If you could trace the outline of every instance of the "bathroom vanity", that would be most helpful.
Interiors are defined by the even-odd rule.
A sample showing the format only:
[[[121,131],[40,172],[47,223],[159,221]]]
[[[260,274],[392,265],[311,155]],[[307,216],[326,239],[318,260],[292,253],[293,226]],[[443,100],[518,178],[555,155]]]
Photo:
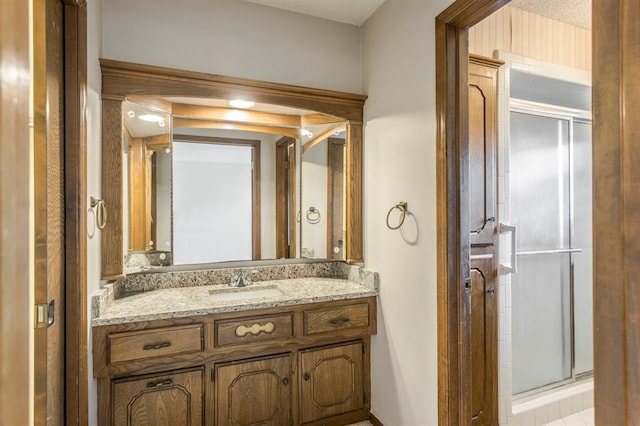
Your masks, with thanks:
[[[93,299],[93,356],[94,377],[98,378],[99,420],[100,425],[157,424],[176,425],[252,425],[327,424],[342,425],[368,419],[370,408],[370,336],[376,332],[376,274],[339,262],[325,262],[316,264],[252,268],[255,277],[252,286],[238,288],[228,287],[228,276],[239,273],[238,269],[136,275],[106,286]]]

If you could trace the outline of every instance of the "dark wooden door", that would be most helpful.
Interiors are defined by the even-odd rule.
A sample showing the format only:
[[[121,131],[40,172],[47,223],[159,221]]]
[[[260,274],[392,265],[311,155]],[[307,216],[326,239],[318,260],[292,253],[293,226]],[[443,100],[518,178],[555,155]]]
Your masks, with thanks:
[[[496,135],[497,119],[496,115],[497,87],[497,69],[494,62],[476,57],[471,57],[469,67],[469,166],[470,170],[469,179],[469,214],[470,242],[471,246],[486,245],[493,245],[496,225],[495,220],[496,201],[495,196],[496,178]]]
[[[470,268],[470,307],[471,347],[469,352],[471,359],[471,383],[472,387],[471,412],[473,426],[497,425],[498,398],[497,340],[497,261],[496,209],[497,211],[496,186],[497,107],[497,70],[500,64],[492,60],[471,55],[469,67],[469,188]]]
[[[497,316],[495,264],[492,254],[485,258],[472,258],[470,263],[471,267],[470,275],[471,281],[471,351],[472,413],[472,425],[492,425],[497,424],[497,381],[498,377],[497,362]]]
[[[139,378],[119,380],[114,382],[113,387],[114,426],[198,426],[203,424],[203,369],[191,370],[193,371],[175,372],[164,374],[156,374]]]
[[[65,355],[64,282],[65,278],[64,201],[64,31],[63,19],[64,13],[63,3],[59,0],[41,0],[33,3],[33,32],[34,66],[33,70],[34,170],[34,289],[35,303],[41,307],[36,309],[36,329],[34,333],[34,423],[56,425],[65,423]],[[48,314],[49,310],[54,314],[51,318]]]
[[[291,420],[291,392],[290,373],[291,369],[290,354],[261,358],[240,362],[235,362],[215,365],[215,411],[216,425],[228,425],[247,426],[251,425],[278,426],[289,425]]]
[[[300,379],[300,409],[301,423],[304,423],[364,408],[363,361],[363,343],[359,342],[345,345],[335,346],[304,351],[300,353],[299,363]]]

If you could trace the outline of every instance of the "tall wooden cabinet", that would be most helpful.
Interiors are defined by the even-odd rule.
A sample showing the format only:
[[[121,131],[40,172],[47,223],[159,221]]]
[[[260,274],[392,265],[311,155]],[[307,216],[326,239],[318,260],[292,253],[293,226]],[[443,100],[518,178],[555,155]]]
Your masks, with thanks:
[[[497,318],[498,312],[497,299],[497,224],[496,220],[497,206],[496,174],[497,142],[497,70],[502,63],[488,58],[471,55],[469,66],[469,140],[470,168],[469,187],[470,191],[469,216],[470,233],[471,322],[471,338],[472,426],[494,425],[498,423],[498,359]]]

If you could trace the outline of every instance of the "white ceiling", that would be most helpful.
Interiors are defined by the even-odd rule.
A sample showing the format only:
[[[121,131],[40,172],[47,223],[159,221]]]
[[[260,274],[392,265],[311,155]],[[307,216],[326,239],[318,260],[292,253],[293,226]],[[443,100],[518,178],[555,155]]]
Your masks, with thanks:
[[[245,0],[250,2],[318,17],[339,22],[361,26],[385,0]],[[591,0],[513,0],[510,4],[515,7],[553,19],[568,23],[584,28],[591,28]]]
[[[245,0],[250,2],[318,17],[330,20],[359,26],[363,24],[385,0]]]
[[[591,0],[513,0],[510,5],[521,9],[553,19],[575,25],[584,28],[591,29]]]

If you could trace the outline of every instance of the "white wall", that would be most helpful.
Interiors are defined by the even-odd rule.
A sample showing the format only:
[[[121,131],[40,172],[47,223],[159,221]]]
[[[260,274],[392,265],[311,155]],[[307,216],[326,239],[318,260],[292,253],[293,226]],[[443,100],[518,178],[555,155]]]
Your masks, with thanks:
[[[100,100],[101,84],[98,58],[102,56],[102,0],[91,0],[87,2],[88,50],[88,77],[86,123],[87,127],[87,206],[90,194],[101,198],[101,115]],[[95,229],[94,215],[88,214],[88,234],[87,275],[88,283],[87,288],[89,325],[91,317],[91,296],[99,289],[100,271],[100,232]],[[97,385],[93,377],[91,327],[89,327],[88,347],[89,405],[89,425],[97,425]],[[92,233],[94,237],[89,237]]]
[[[328,213],[327,206],[328,143],[327,138],[302,155],[301,172],[301,214],[300,231],[302,253],[304,258],[304,250],[312,250],[314,254],[307,257],[320,258],[326,258],[327,226],[326,218]],[[311,207],[315,207],[320,213],[319,222],[311,223],[307,218],[307,213]],[[312,212],[309,217],[313,220],[316,216]]]
[[[105,58],[204,72],[359,93],[361,86],[360,41],[357,27],[237,0],[110,0],[104,2],[104,26],[103,53]]]
[[[435,130],[435,17],[453,1],[447,0],[387,0],[363,27],[363,87],[368,99],[365,105],[365,190],[365,256],[367,268],[380,272],[380,290],[378,320],[378,333],[372,340],[372,412],[386,425],[437,425],[436,239]],[[388,230],[385,223],[387,211],[399,201],[406,201],[418,225],[420,239],[413,245],[405,242],[399,231]]]
[[[275,167],[276,143],[280,136],[264,133],[234,130],[214,129],[175,129],[176,134],[207,136],[215,137],[254,140],[260,140],[260,181],[261,251],[261,259],[274,259],[276,250],[275,233],[276,209],[276,196]]]
[[[252,179],[252,146],[242,146],[206,144],[173,141],[173,258],[174,264],[187,264],[252,259],[252,214],[253,202]]]

